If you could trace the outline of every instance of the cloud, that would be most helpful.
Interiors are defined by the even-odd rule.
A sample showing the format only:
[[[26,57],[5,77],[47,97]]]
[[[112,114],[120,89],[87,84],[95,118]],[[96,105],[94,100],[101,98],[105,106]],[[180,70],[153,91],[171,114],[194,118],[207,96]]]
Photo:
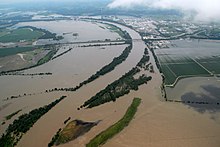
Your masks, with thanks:
[[[164,9],[174,9],[182,11],[184,13],[190,14],[188,13],[190,13],[194,14],[194,20],[217,21],[215,20],[220,21],[220,0],[114,0],[107,6],[110,8],[114,8],[121,7],[130,8],[134,6],[145,6],[153,8]]]
[[[136,5],[141,5],[145,3],[147,1],[145,0],[114,0],[113,2],[108,5],[108,7],[113,8],[121,7],[130,8]]]

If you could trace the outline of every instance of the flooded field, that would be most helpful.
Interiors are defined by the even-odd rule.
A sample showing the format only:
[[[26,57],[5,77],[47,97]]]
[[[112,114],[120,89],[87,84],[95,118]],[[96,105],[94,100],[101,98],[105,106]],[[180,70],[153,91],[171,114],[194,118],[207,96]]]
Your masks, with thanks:
[[[220,42],[218,41],[204,40],[174,40],[176,41],[171,41],[170,45],[169,43],[169,48],[163,48],[155,50],[156,53],[162,68],[163,73],[165,76],[165,84],[168,86],[173,86],[179,81],[177,80],[185,77],[200,76],[209,76],[218,75],[220,72],[218,64],[220,60],[220,52],[219,48],[220,46]]]
[[[220,51],[219,49],[220,45],[220,41],[202,40],[175,40],[170,43],[168,48],[163,48],[155,50],[161,65],[162,70],[165,77],[165,86],[168,100],[180,101],[191,107],[195,108],[195,110],[202,112],[212,112],[220,110],[219,101],[220,101],[219,96],[220,81],[219,76],[220,70],[219,72]]]
[[[206,97],[206,101],[212,101],[212,98],[209,96],[211,95],[216,96],[213,98],[220,100],[218,96],[219,94],[218,90],[220,87],[220,79],[219,79],[215,77],[190,77],[192,78],[188,78],[182,79],[176,84],[174,88],[172,88],[166,87],[166,89],[168,96],[169,99],[181,100],[186,100],[186,101],[191,99],[191,100],[197,97],[198,96],[205,99]],[[209,97],[210,99],[208,99],[208,95]],[[201,100],[202,102],[202,99]]]

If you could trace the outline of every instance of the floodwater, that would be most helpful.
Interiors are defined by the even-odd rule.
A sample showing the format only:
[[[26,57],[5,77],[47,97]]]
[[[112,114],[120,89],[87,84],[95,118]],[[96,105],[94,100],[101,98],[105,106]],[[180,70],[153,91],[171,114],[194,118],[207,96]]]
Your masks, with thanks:
[[[50,72],[54,75],[50,76],[32,76],[34,77],[26,76],[0,76],[1,94],[1,106],[4,106],[5,104],[12,103],[7,107],[0,111],[1,115],[1,120],[3,120],[3,117],[19,109],[32,104],[36,102],[37,106],[42,106],[43,103],[47,105],[48,101],[44,100],[45,96],[43,92],[47,89],[58,87],[73,87],[77,85],[89,77],[105,65],[111,62],[113,58],[120,55],[127,45],[112,46],[88,47],[78,47],[75,45],[71,45],[60,49],[67,50],[67,48],[73,48],[71,51],[47,63],[37,67],[24,71],[24,73],[29,73]],[[90,97],[94,95],[100,90],[123,75],[136,65],[141,58],[143,54],[145,46],[144,42],[133,42],[133,48],[131,52],[126,61],[116,67],[114,71],[104,76],[100,77],[100,81],[91,83],[92,86],[87,93],[89,93],[95,89],[96,92],[92,93]],[[25,94],[23,93],[29,94],[30,92],[33,96],[27,96],[11,100],[3,101],[2,100],[13,95]],[[125,27],[121,26],[123,30],[125,28],[132,37],[140,39],[140,36],[134,31]],[[43,102],[37,103],[35,99],[36,97],[40,98]],[[2,127],[6,129],[6,124]],[[88,99],[89,97],[85,97],[84,100]],[[58,96],[53,98],[58,98],[60,94]],[[32,101],[28,100],[32,98]],[[3,129],[1,129],[2,134]],[[88,24],[91,22],[87,22]],[[97,87],[98,89],[94,88]]]
[[[192,78],[188,78],[182,79],[176,84],[174,88],[166,87],[166,91],[167,93],[168,99],[171,99],[180,100],[187,96],[187,94],[191,93],[195,93],[195,95],[199,95],[204,97],[205,99],[205,95],[216,95],[215,97],[217,98],[217,96],[216,91],[218,94],[218,90],[220,87],[220,79],[217,77],[190,77]],[[215,91],[211,90],[204,89],[204,87],[211,87],[209,86],[218,88]],[[187,100],[195,100],[196,96],[192,97],[193,96],[189,96]],[[213,99],[206,99],[206,101],[210,101]],[[218,97],[220,98],[219,95]],[[219,100],[220,102],[220,99]]]
[[[172,41],[169,45],[170,48],[164,48],[156,50],[155,50],[158,55],[159,53],[159,56],[161,64],[166,63],[182,63],[189,62],[188,60],[189,58],[193,58],[197,60],[202,60],[202,63],[206,61],[201,59],[209,59],[205,62],[208,62],[210,58],[212,58],[216,57],[216,60],[220,55],[220,49],[219,51],[220,45],[220,41],[202,40],[195,39],[197,40],[176,40]],[[189,78],[180,80],[177,85],[173,88],[166,88],[168,93],[168,98],[173,99],[179,99],[184,92],[191,89],[192,91],[200,89],[201,83],[205,84],[207,81],[207,83],[216,85],[220,86],[218,80],[218,78],[204,77],[196,77],[194,78]]]
[[[170,42],[169,47],[170,48],[164,48],[155,50],[156,54],[157,54],[161,64],[172,63],[178,64],[179,63],[187,63],[192,62],[191,59],[192,58],[196,60],[201,64],[206,63],[205,64],[205,68],[216,74],[218,74],[219,70],[215,63],[219,62],[220,52],[220,41],[206,40],[201,40],[195,39],[193,40],[175,40]],[[196,98],[196,96],[192,96],[192,94],[187,96],[187,93],[194,92],[194,94],[200,94],[200,95],[204,93],[204,88],[203,90],[202,86],[209,85],[220,87],[219,77],[191,77],[193,78],[188,78],[179,80],[175,86],[174,88],[166,87],[166,91],[167,93],[168,99],[180,100],[184,97],[192,97],[192,99]],[[217,69],[213,71],[209,69]],[[208,67],[206,64],[210,64]]]
[[[43,72],[44,73],[49,72],[53,75],[43,76],[0,76],[1,94],[1,100],[7,97],[14,95],[34,93],[38,93],[46,90],[47,89],[51,89],[57,87],[73,87],[77,85],[89,77],[104,66],[112,61],[114,57],[120,55],[121,53],[127,45],[121,45],[119,46],[105,46],[105,49],[101,49],[101,47],[88,47],[84,48],[78,47],[73,47],[69,46],[68,48],[73,48],[71,51],[43,65],[24,71],[24,73],[39,73]]]
[[[106,28],[107,26],[104,24],[92,22],[70,20],[64,20],[60,21],[45,21],[29,22],[25,22],[17,24],[16,27],[25,26],[33,26],[38,28],[42,28],[50,31],[51,32],[63,37],[65,38],[59,41],[55,41],[47,39],[43,39],[39,40],[36,44],[40,45],[44,44],[48,44],[60,42],[60,43],[81,42],[95,41],[100,40],[104,41],[106,39],[116,40],[121,38],[117,33],[113,32]]]
[[[80,119],[86,121],[93,121],[102,120],[99,125],[95,127],[89,132],[82,136],[78,139],[72,142],[62,145],[65,146],[83,146],[93,137],[98,133],[109,126],[114,123],[121,118],[130,104],[134,96],[144,97],[147,94],[151,100],[151,92],[149,93],[145,89],[146,87],[144,86],[141,91],[131,92],[129,97],[126,95],[118,100],[114,104],[110,103],[97,107],[90,109],[83,109],[79,111],[76,109],[86,100],[87,100],[108,85],[123,75],[136,65],[143,55],[145,46],[144,42],[140,41],[133,41],[134,46],[130,54],[126,60],[115,68],[115,70],[103,76],[81,88],[73,93],[68,93],[69,96],[53,110],[48,112],[45,116],[40,119],[32,129],[24,135],[22,139],[17,146],[45,146],[51,139],[57,130],[57,128],[63,127],[63,120],[70,116],[74,119]],[[131,36],[136,39],[140,39],[140,36],[134,31],[128,28],[119,25],[121,28],[126,29]],[[152,74],[156,77],[155,80],[160,83],[161,79],[156,69],[157,73]],[[156,85],[152,86],[157,91],[160,86]],[[42,134],[41,130],[47,129],[47,133]],[[150,81],[148,87],[151,83]]]
[[[131,91],[131,93],[120,98],[116,102],[112,102],[90,109],[82,109],[78,112],[77,107],[94,95],[109,84],[117,79],[136,65],[141,58],[144,52],[145,44],[141,41],[133,41],[134,48],[126,60],[115,68],[115,70],[84,86],[75,92],[56,92],[33,96],[15,100],[10,105],[0,112],[2,117],[2,111],[8,111],[13,108],[19,108],[24,106],[32,106],[34,103],[34,107],[49,103],[51,97],[54,99],[66,94],[68,97],[52,109],[37,121],[34,125],[21,139],[17,146],[22,147],[30,146],[34,147],[45,146],[49,143],[59,128],[63,128],[64,126],[63,122],[69,117],[73,119],[80,119],[86,121],[93,121],[102,120],[99,124],[90,130],[89,132],[75,140],[60,146],[68,147],[73,146],[80,147],[84,147],[87,142],[91,139],[117,121],[123,116],[134,97],[139,97],[143,99],[134,118],[128,126],[120,133],[108,141],[104,146],[127,146],[131,147],[136,146],[140,147],[151,146],[151,147],[158,146],[187,146],[191,147],[196,146],[206,146],[219,147],[220,125],[210,119],[208,115],[201,115],[195,112],[181,104],[172,103],[168,103],[161,101],[160,87],[161,83],[161,76],[157,69],[151,53],[149,51],[150,57],[150,61],[153,65],[156,73],[149,73],[153,78],[148,83],[141,86],[138,91]],[[128,28],[118,25],[129,33],[133,39],[140,39],[140,36],[134,31]],[[54,60],[50,63],[53,68],[57,68]],[[60,75],[69,74],[60,71]],[[38,68],[44,70],[44,65]],[[59,63],[61,67],[65,63]],[[71,79],[66,78],[67,81]],[[69,52],[65,55],[68,56]]]
[[[32,93],[38,93],[52,88],[59,87],[73,87],[77,85],[89,77],[105,65],[111,62],[113,58],[121,54],[127,45],[121,45],[93,47],[80,47],[76,44],[71,44],[69,45],[64,45],[58,46],[59,50],[57,54],[59,54],[68,49],[73,48],[70,52],[43,65],[24,71],[26,73],[32,73],[49,72],[53,74],[52,76],[1,76],[0,79],[1,91],[0,89],[1,95],[0,100],[4,99],[13,95],[20,95]],[[93,39],[97,39],[104,40],[106,37],[112,39],[120,38],[117,33],[111,32],[107,29],[104,29],[98,26],[104,26],[104,24],[87,22],[81,21],[75,21],[50,21],[30,22],[20,23],[16,26],[24,26],[29,25],[46,29],[48,29],[53,32],[62,34],[68,31],[73,32],[77,32],[82,37],[78,37],[77,41],[88,41]],[[70,37],[65,39],[69,40],[74,39]],[[5,104],[1,104],[0,106]]]
[[[159,59],[161,63],[170,63],[177,62],[178,64],[178,61],[187,62],[187,59],[192,58],[197,59],[210,58],[214,56],[220,56],[220,49],[219,51],[220,45],[220,41],[202,40],[195,39],[191,40],[175,40],[170,42],[170,44],[168,44],[169,48],[164,48],[155,50],[155,52],[158,56]]]

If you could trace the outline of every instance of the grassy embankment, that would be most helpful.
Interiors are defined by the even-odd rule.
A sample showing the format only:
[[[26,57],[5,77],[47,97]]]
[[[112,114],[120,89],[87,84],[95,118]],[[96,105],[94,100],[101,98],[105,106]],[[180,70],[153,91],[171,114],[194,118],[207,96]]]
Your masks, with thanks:
[[[137,110],[137,109],[141,102],[141,99],[139,98],[134,98],[132,104],[130,105],[122,119],[121,119],[116,123],[104,131],[99,134],[89,142],[86,146],[87,147],[97,147],[102,145],[107,142],[107,140],[111,139],[113,137],[120,132],[127,126],[128,126],[130,122],[133,118]]]

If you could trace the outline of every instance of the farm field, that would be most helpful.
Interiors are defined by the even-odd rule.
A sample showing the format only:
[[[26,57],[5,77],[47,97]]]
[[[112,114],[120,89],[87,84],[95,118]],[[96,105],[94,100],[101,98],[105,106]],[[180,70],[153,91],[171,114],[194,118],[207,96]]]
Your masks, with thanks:
[[[44,33],[37,30],[35,30],[28,28],[16,28],[18,29],[10,30],[6,29],[1,31],[0,34],[0,42],[4,43],[11,42],[18,42],[22,40],[29,41],[31,41],[37,39],[42,36],[44,35]]]
[[[165,77],[165,85],[168,86],[172,87],[176,84],[179,79],[189,77],[196,77],[200,76],[200,77],[217,75],[220,74],[220,68],[218,64],[220,60],[220,53],[219,48],[220,42],[211,42],[208,40],[174,40],[176,41],[171,41],[170,45],[169,43],[169,48],[163,48],[155,50],[155,52],[157,56],[160,63],[161,69]]]
[[[25,47],[20,47],[2,48],[0,50],[0,72],[7,71],[16,70],[24,68],[27,68],[35,65],[36,66],[46,62],[47,61],[51,58],[53,58],[50,56],[56,52],[52,47],[36,46],[27,46]]]

